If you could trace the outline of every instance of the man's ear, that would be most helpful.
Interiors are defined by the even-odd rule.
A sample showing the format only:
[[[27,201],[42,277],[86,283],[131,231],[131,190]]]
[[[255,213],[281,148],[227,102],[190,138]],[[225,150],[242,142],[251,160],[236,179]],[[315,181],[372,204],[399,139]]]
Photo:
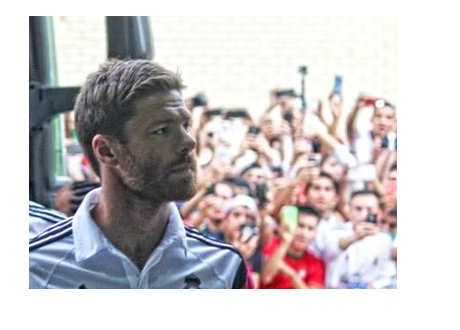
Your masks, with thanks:
[[[105,135],[97,134],[99,135],[95,135],[92,141],[92,145],[93,151],[96,157],[100,163],[110,167],[116,167],[119,163],[118,158],[117,160],[115,149],[116,151],[116,145],[117,141],[109,136]]]

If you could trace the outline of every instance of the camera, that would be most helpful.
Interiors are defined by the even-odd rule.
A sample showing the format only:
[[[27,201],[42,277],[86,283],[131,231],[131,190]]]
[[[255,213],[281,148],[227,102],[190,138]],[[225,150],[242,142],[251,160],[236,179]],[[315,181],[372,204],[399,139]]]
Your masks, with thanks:
[[[206,95],[203,93],[199,93],[194,97],[192,98],[193,106],[194,107],[205,106],[209,103],[208,102]]]
[[[241,235],[241,241],[246,242],[250,240],[253,237],[259,234],[260,232],[259,228],[251,224],[243,224],[240,229]]]
[[[377,220],[376,214],[370,213],[369,213],[366,219],[366,223],[367,222],[371,223],[376,224]]]
[[[307,73],[307,66],[300,66],[298,69],[299,73],[300,73],[304,75],[308,74]]]

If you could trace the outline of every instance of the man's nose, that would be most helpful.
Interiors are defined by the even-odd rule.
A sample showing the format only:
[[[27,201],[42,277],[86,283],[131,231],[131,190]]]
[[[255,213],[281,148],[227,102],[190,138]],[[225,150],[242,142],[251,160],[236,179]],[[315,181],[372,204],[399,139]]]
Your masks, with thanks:
[[[196,145],[196,141],[193,137],[187,130],[183,129],[182,128],[181,134],[181,138],[178,144],[177,150],[179,154],[185,153],[189,154],[188,153],[195,149]]]

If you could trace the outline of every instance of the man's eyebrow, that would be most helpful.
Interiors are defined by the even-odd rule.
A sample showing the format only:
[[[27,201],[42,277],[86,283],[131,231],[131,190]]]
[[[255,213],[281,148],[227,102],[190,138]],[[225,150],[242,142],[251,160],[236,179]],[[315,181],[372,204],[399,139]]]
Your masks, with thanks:
[[[174,119],[170,118],[161,118],[156,120],[155,120],[150,124],[155,125],[169,123],[171,123],[175,121]]]
[[[155,120],[151,123],[152,125],[165,124],[173,123],[177,121],[187,121],[191,120],[191,116],[188,114],[183,114],[178,116],[174,115],[175,116],[171,118],[171,117],[160,118]]]

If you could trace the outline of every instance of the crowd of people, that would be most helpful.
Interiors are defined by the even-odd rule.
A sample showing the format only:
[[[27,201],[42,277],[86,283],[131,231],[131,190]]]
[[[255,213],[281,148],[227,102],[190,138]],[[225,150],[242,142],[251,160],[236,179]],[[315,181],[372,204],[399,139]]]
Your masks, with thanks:
[[[211,108],[203,94],[184,100],[192,117],[190,133],[196,141],[197,166],[196,193],[189,199],[175,201],[185,226],[193,228],[211,239],[231,244],[244,259],[256,288],[284,289],[357,288],[397,288],[397,140],[396,109],[388,100],[360,95],[346,118],[345,134],[341,134],[339,127],[343,114],[343,94],[331,92],[326,103],[304,108],[299,96],[288,90],[274,89],[268,93],[269,105],[257,121],[245,108]],[[55,208],[61,215],[72,216],[85,195],[100,185],[85,156],[77,152],[72,155],[71,170],[74,182],[71,186],[62,188],[57,194]],[[366,128],[357,124],[363,111],[372,111],[371,121]],[[37,205],[32,205],[29,212],[45,212]],[[326,109],[332,114],[332,121],[324,117]]]
[[[211,109],[197,97],[187,103],[195,118],[193,132],[198,142],[197,150],[199,163],[198,192],[191,200],[178,204],[187,225],[194,227],[211,236],[231,243],[240,251],[250,265],[256,286],[260,288],[396,288],[397,165],[396,108],[386,100],[360,95],[346,119],[346,137],[341,136],[338,126],[342,113],[342,95],[331,93],[327,102],[332,114],[332,122],[326,122],[322,103],[314,109],[303,109],[298,96],[283,90],[270,91],[270,105],[257,122],[243,109]],[[297,226],[289,231],[282,212],[288,206],[297,207]],[[364,108],[373,112],[368,130],[363,130],[356,122]],[[249,235],[247,227],[253,228]]]

